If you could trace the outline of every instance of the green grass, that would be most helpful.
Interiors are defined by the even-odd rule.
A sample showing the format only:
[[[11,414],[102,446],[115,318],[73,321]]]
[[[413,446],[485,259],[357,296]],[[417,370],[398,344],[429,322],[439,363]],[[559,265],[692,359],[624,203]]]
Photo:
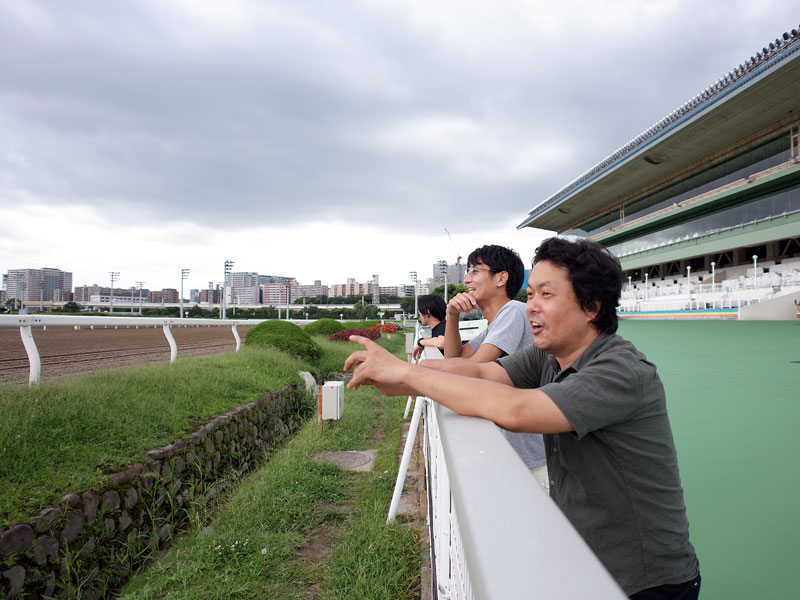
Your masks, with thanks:
[[[245,479],[214,520],[212,533],[198,532],[179,541],[168,554],[131,582],[121,595],[128,600],[167,598],[195,599],[206,598],[307,598],[313,592],[326,599],[365,598],[396,599],[414,597],[419,581],[421,549],[417,532],[402,525],[384,526],[397,469],[401,438],[400,431],[405,398],[382,398],[371,387],[356,391],[346,390],[343,420],[326,423],[321,432],[314,421],[306,423],[296,437],[257,472]],[[349,473],[329,464],[319,462],[313,457],[327,451],[379,448],[373,472]],[[314,532],[328,531],[331,554],[304,559],[297,554]],[[322,356],[332,353],[331,364],[343,359],[357,345],[325,342]],[[391,351],[403,351],[400,336],[383,342]]]
[[[684,488],[692,541],[698,553],[703,580],[701,597],[705,600],[736,598],[796,598],[800,582],[800,572],[796,567],[800,549],[800,470],[800,448],[795,439],[796,425],[800,420],[800,362],[800,336],[800,322],[718,321],[684,322],[670,321],[624,321],[619,332],[635,343],[657,367],[665,386]]]
[[[19,520],[26,520],[67,492],[102,487],[109,472],[143,460],[143,453],[150,448],[170,443],[218,415],[259,398],[264,393],[298,380],[297,370],[309,366],[274,349],[244,348],[241,352],[212,357],[182,359],[170,365],[125,368],[94,375],[46,382],[30,388],[5,384],[0,389],[0,528]]]

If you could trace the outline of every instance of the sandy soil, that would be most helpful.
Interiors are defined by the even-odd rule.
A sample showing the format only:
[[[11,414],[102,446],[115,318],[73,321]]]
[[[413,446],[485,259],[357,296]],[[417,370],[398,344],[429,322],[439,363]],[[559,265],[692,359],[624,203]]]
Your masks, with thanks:
[[[106,369],[145,363],[167,363],[170,356],[169,346],[161,327],[137,328],[90,327],[84,326],[79,329],[64,327],[34,328],[33,335],[40,355],[42,366],[42,379],[101,371]],[[235,340],[230,327],[171,327],[178,349],[178,357],[218,354],[235,350]],[[27,383],[29,372],[28,360],[18,328],[1,328],[0,333],[0,382]],[[243,340],[248,328],[238,327],[239,335]]]

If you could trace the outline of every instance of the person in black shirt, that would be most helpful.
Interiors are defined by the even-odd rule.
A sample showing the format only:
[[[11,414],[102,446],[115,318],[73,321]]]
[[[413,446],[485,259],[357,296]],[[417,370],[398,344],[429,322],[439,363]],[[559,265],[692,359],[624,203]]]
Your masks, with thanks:
[[[446,323],[446,312],[447,306],[442,298],[437,295],[423,295],[418,300],[418,305],[420,321],[422,325],[431,328],[431,336],[427,338],[421,338],[418,342],[413,354],[414,359],[418,358],[421,353],[424,346],[432,346],[443,350],[444,344],[444,338]]]

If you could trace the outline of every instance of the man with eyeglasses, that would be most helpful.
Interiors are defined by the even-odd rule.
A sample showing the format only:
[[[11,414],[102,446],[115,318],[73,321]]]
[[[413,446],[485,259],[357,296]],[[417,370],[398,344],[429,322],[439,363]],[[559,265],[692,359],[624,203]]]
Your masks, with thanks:
[[[525,304],[514,299],[522,287],[524,276],[524,266],[519,256],[514,250],[496,245],[485,245],[475,250],[469,255],[467,263],[468,267],[464,283],[469,292],[457,294],[448,302],[444,344],[445,361],[426,361],[423,365],[432,368],[441,369],[460,361],[472,363],[486,363],[523,350],[533,345],[533,340]],[[510,432],[503,429],[505,437],[544,489],[549,488],[543,439],[540,434]],[[467,343],[462,345],[459,329],[459,315],[470,313],[479,307],[488,323],[487,328]]]

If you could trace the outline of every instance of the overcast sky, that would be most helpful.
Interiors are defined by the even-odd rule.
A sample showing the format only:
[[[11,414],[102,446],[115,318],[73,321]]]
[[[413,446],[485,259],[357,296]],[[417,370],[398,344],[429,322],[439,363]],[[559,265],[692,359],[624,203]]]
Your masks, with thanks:
[[[192,269],[185,289],[221,281],[224,260],[234,260],[234,270],[294,276],[302,283],[364,281],[379,273],[382,286],[408,283],[411,269],[429,277],[432,262],[466,256],[479,244],[498,243],[515,247],[527,264],[544,231],[515,229],[529,210],[783,33],[799,26],[796,4],[784,1],[675,0],[531,1],[492,0],[330,1],[58,1],[4,0],[0,5],[0,269],[54,267],[73,272],[74,284],[109,284],[108,271],[119,271],[118,286],[180,287],[180,268]]]

